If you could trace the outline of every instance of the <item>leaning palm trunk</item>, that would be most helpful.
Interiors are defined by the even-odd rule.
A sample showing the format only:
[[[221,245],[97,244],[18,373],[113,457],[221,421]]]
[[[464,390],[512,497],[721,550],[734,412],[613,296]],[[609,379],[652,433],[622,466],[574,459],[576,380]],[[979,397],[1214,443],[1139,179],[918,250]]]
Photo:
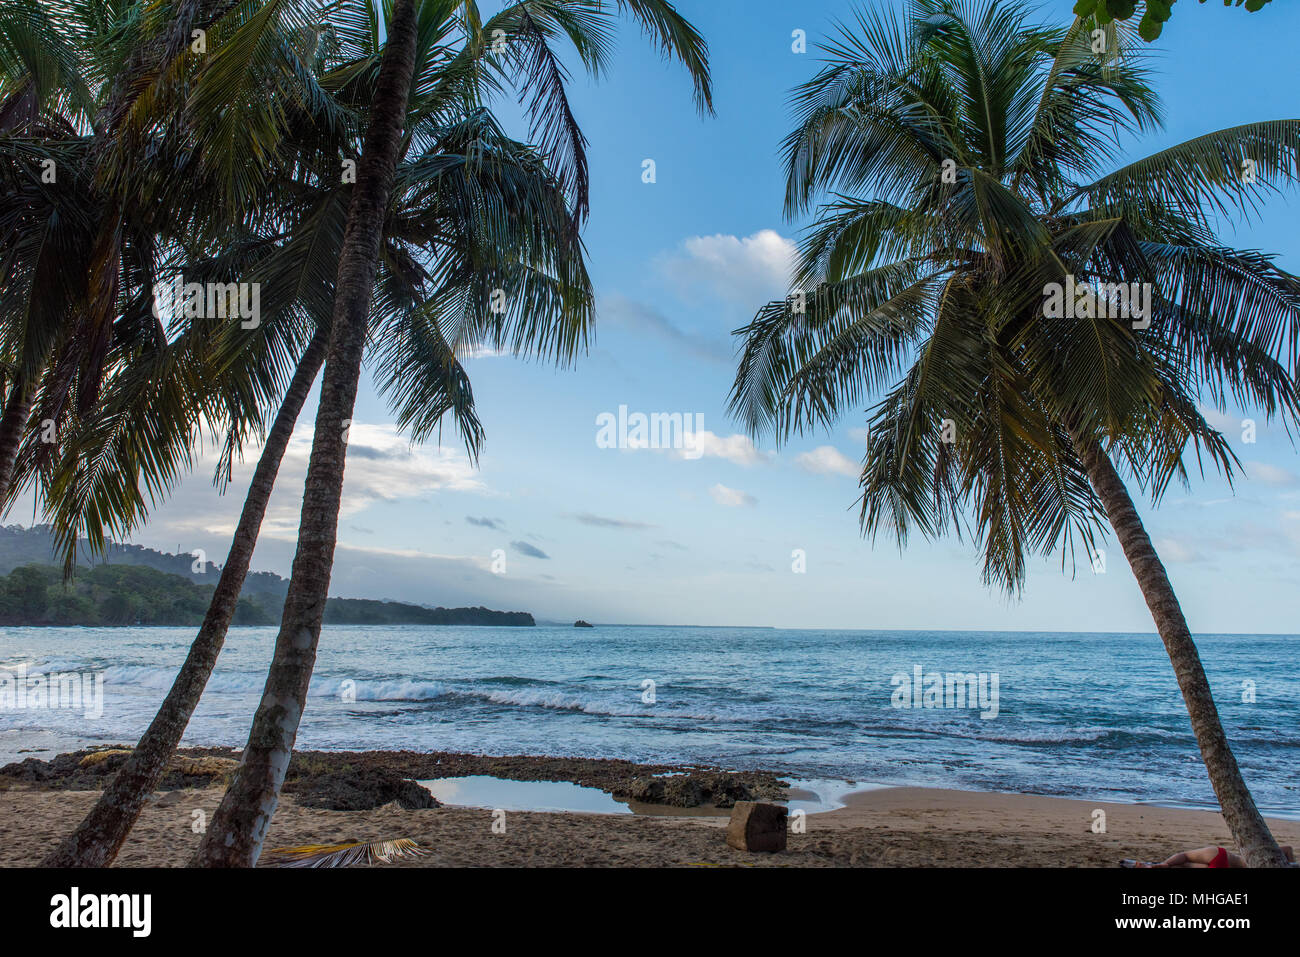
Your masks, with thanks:
[[[1285,867],[1288,863],[1256,806],[1228,742],[1195,644],[1163,565],[1155,551],[1128,492],[1106,454],[1097,443],[1076,441],[1077,450],[1141,589],[1174,668],[1198,745],[1227,825],[1244,859],[1253,867]]]
[[[19,373],[10,389],[0,420],[0,502],[7,498],[19,447],[30,417],[36,391],[28,386],[28,380]]]
[[[315,660],[332,567],[344,473],[347,430],[354,407],[381,244],[384,219],[398,159],[415,58],[417,33],[413,0],[397,0],[389,27],[374,98],[372,119],[366,135],[340,257],[329,354],[324,374],[299,527],[298,546],[271,667],[240,766],[205,834],[193,863],[213,867],[254,867],[272,819],[293,750]]]
[[[224,567],[203,623],[169,693],[139,743],[85,819],[42,863],[48,867],[104,867],[112,863],[176,750],[217,661],[234,614],[282,459],[301,411],[326,355],[328,334],[319,330],[302,356],[262,449]]]

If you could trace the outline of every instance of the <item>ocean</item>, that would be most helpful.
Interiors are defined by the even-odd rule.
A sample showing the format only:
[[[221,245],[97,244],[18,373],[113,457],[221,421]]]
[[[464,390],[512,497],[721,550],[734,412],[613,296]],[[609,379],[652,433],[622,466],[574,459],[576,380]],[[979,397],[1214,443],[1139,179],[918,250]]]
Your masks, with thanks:
[[[997,632],[843,631],[601,625],[594,629],[327,625],[297,746],[304,749],[400,749],[614,757],[640,761],[773,769],[798,778],[1014,792],[1204,808],[1216,806],[1168,659],[1155,635]],[[97,744],[132,743],[149,723],[196,633],[194,628],[0,628],[0,763]],[[1262,811],[1300,820],[1300,636],[1207,635],[1196,638],[1231,742]],[[271,655],[275,628],[235,628],[186,735],[186,745],[243,745]],[[54,702],[78,707],[19,707],[14,693],[24,672],[31,689],[36,675],[81,674],[89,691],[102,675],[102,702]]]

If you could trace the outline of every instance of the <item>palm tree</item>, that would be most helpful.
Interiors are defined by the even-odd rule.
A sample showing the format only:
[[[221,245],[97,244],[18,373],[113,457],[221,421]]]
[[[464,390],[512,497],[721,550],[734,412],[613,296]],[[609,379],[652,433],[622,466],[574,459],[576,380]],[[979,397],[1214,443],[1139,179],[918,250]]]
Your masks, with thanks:
[[[480,83],[508,82],[518,89],[543,156],[570,201],[569,229],[575,240],[587,207],[587,173],[583,138],[566,100],[565,69],[550,46],[556,36],[569,38],[586,67],[595,73],[605,66],[610,5],[600,0],[534,0],[513,4],[484,24],[473,0],[396,0],[388,24],[342,250],[327,358],[299,528],[298,548],[273,661],[240,766],[206,832],[194,862],[207,866],[252,866],[258,859],[293,749],[318,644],[337,531],[346,442],[363,356],[372,289],[385,236],[385,215],[403,154],[424,144],[424,126],[445,111],[479,60],[495,70]],[[569,281],[581,258],[556,261],[544,249],[528,244],[524,270],[513,270],[512,283],[495,287],[478,282],[473,295],[420,312],[455,349],[478,339],[523,352],[536,350],[566,361],[584,342],[592,302],[586,289]],[[691,72],[701,108],[710,102],[705,43],[665,0],[618,0],[616,7],[636,17],[665,53],[681,59]],[[486,304],[494,287],[510,291],[516,297],[506,314],[493,313]],[[509,38],[502,53],[485,39],[494,36]],[[404,224],[417,235],[426,227],[417,219]],[[503,229],[508,223],[508,209],[497,210]]]
[[[36,383],[44,372],[52,345],[52,333],[67,316],[71,290],[66,282],[48,295],[33,296],[30,291],[53,271],[57,258],[41,256],[41,239],[55,247],[63,236],[51,228],[42,235],[30,227],[40,217],[29,204],[51,193],[48,169],[57,177],[59,157],[23,151],[24,166],[11,162],[0,167],[5,200],[0,209],[0,238],[7,254],[0,261],[0,310],[6,318],[0,342],[3,411],[0,415],[0,499],[9,491],[14,465],[35,397]],[[93,97],[83,81],[72,49],[40,7],[24,9],[9,5],[0,10],[0,134],[6,146],[16,138],[71,137],[93,112]],[[74,217],[69,226],[82,225]],[[21,231],[23,242],[14,241]]]
[[[540,315],[568,294],[586,300],[588,285],[561,188],[532,149],[507,138],[488,112],[477,108],[462,118],[423,125],[429,149],[416,160],[399,163],[388,212],[370,333],[384,347],[373,354],[376,375],[402,426],[417,440],[427,439],[450,411],[473,458],[483,440],[469,381],[438,326],[455,327],[455,311],[485,300],[480,285],[508,282],[520,290],[529,309]],[[85,820],[45,862],[52,866],[104,866],[112,861],[178,745],[224,643],[283,453],[327,348],[333,274],[339,260],[350,188],[337,175],[340,157],[351,154],[350,134],[321,137],[330,107],[318,111],[310,124],[293,117],[289,125],[311,131],[283,142],[279,174],[257,192],[270,210],[214,260],[192,263],[182,270],[189,279],[249,277],[263,288],[263,324],[250,334],[227,324],[215,349],[217,367],[233,364],[248,351],[301,354],[263,450],[207,616],[168,695],[145,735]],[[61,467],[50,481],[57,518],[72,526],[80,515],[122,514],[121,490],[132,485],[131,475],[87,476],[83,461],[98,461],[99,438],[66,444]],[[329,36],[312,51],[321,89],[330,91],[349,112],[370,91],[352,80],[369,56]],[[527,258],[540,250],[558,265],[559,286],[527,277]],[[131,416],[146,398],[128,394],[115,408]],[[295,332],[304,322],[316,330],[303,352]],[[96,421],[115,434],[117,416],[107,410]],[[207,67],[220,76],[228,66],[217,56]],[[233,42],[222,48],[237,57],[243,47]],[[230,442],[222,459],[228,479]]]
[[[176,120],[188,79],[183,42],[201,9],[231,4],[179,3],[173,20],[153,20],[154,11],[133,3],[106,10],[54,0],[0,16],[0,175],[14,185],[0,204],[0,247],[6,278],[4,298],[16,307],[4,326],[6,353],[26,359],[13,367],[14,384],[5,410],[0,495],[6,506],[31,483],[52,517],[70,574],[84,528],[93,552],[105,546],[105,527],[125,534],[146,515],[145,497],[165,493],[188,463],[199,421],[229,422],[228,453],[233,455],[275,386],[275,352],[256,347],[220,352],[209,343],[229,340],[230,323],[189,322],[167,331],[151,309],[152,282],[177,255],[184,260],[202,234],[219,228],[190,214],[196,195],[208,199],[214,184],[197,161],[204,155]],[[304,354],[265,449],[239,531],[255,535],[284,445],[323,358],[328,335],[319,332]],[[237,600],[252,542],[240,538],[217,591],[207,633]],[[116,236],[111,282],[94,245],[106,231]],[[191,656],[186,691],[203,686],[195,676],[209,646],[199,643]],[[173,730],[178,703],[173,693],[153,730]],[[103,858],[84,848],[82,860],[54,856],[61,863],[108,863],[121,840]],[[32,173],[37,161],[49,161],[58,174],[49,180]],[[112,333],[96,346],[95,330],[105,318]],[[57,444],[45,437],[46,424],[57,426]],[[34,400],[42,411],[28,424]],[[66,266],[90,263],[84,273]]]
[[[298,714],[307,691],[306,679],[295,683],[304,669],[309,679],[316,643],[293,619],[312,608],[299,608],[307,596],[318,591],[317,633],[327,592],[342,486],[346,431],[355,399],[382,236],[382,228],[399,157],[408,98],[416,60],[418,30],[414,0],[397,0],[390,21],[375,92],[374,107],[357,175],[339,267],[329,355],[319,405],[292,578],[266,689],[244,757],[200,848],[197,860],[208,865],[255,863],[271,816],[264,810],[249,818],[249,798],[268,788],[275,798],[287,764],[297,723],[294,719],[287,747],[268,747],[255,737],[270,702],[282,718],[296,701]],[[295,658],[307,658],[306,667],[284,666]],[[218,823],[223,839],[212,841]],[[309,575],[315,588],[305,588]],[[273,763],[283,755],[283,767]]]
[[[84,820],[42,863],[48,867],[103,867],[111,864],[176,750],[219,656],[242,590],[277,474],[298,417],[325,358],[328,336],[325,330],[319,331],[302,355],[266,439],[250,484],[229,551],[202,625],[172,686],[145,733]]]
[[[807,210],[817,195],[833,192],[803,241],[796,283],[803,295],[767,305],[747,327],[730,406],[755,436],[772,430],[777,439],[834,422],[843,408],[875,395],[861,480],[861,527],[873,537],[883,528],[904,544],[911,529],[927,537],[966,530],[983,549],[985,581],[1015,594],[1023,585],[1027,553],[1093,547],[1094,536],[1109,522],[1132,568],[1175,671],[1207,771],[1232,834],[1252,866],[1285,862],[1242,777],[1223,730],[1187,621],[1116,468],[1118,462],[1157,503],[1173,478],[1188,481],[1184,457],[1193,448],[1231,478],[1238,461],[1197,408],[1201,397],[1223,410],[1228,400],[1294,421],[1300,405],[1293,379],[1300,317],[1300,282],[1257,251],[1229,249],[1215,236],[1211,214],[1254,209],[1267,192],[1298,175],[1300,120],[1261,122],[1210,133],[1102,175],[1119,155],[1119,138],[1157,128],[1162,115],[1139,53],[1099,60],[1081,20],[1062,30],[1030,25],[1025,4],[995,0],[912,0],[905,16],[863,14],[827,48],[828,65],[791,95],[798,123],[785,142],[788,216]],[[1151,291],[1150,312],[1136,319],[1105,298],[1119,282]],[[1078,311],[1049,308],[1044,295],[1071,282],[1084,291]],[[1258,176],[1240,175],[1248,159]]]
[[[0,499],[7,507],[36,473],[48,470],[66,436],[94,419],[116,382],[149,381],[150,416],[173,415],[185,423],[184,434],[201,420],[232,413],[243,426],[256,418],[258,409],[238,407],[247,390],[221,400],[232,375],[267,376],[249,363],[229,366],[223,379],[206,374],[201,361],[215,327],[170,332],[151,310],[153,282],[168,258],[191,246],[196,235],[215,230],[222,206],[206,201],[215,183],[198,162],[204,147],[173,127],[188,79],[176,67],[191,25],[208,24],[195,0],[175,5],[176,20],[166,20],[156,6],[135,2],[102,8],[68,0],[41,0],[20,10],[7,7],[0,15],[0,172],[6,188],[0,202],[0,306],[5,316],[0,343],[7,383],[5,411],[0,418]],[[147,427],[119,435],[114,452],[146,461],[161,456],[169,466],[155,471],[164,478],[185,458],[190,438],[166,449],[150,448],[156,430]],[[101,473],[134,474],[127,459],[102,459]],[[96,515],[84,515],[92,549],[103,546]],[[120,484],[122,501],[141,507],[140,490]],[[78,539],[59,528],[70,567]]]

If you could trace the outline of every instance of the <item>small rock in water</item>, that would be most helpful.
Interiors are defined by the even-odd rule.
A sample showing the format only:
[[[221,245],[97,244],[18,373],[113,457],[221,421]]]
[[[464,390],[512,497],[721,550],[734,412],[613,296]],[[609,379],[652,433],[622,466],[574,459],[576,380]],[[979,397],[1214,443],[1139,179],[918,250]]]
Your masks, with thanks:
[[[735,849],[752,852],[783,852],[787,845],[787,825],[788,809],[784,806],[762,802],[738,801],[733,809],[727,829],[726,843]]]
[[[584,620],[579,619],[575,622],[574,627],[579,628],[593,628],[594,626]]]

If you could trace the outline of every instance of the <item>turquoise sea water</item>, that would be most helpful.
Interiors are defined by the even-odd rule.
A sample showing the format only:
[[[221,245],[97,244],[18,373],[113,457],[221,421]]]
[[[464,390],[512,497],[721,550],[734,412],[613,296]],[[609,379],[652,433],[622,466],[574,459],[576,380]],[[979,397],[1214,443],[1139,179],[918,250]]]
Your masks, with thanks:
[[[1168,660],[1155,635],[836,631],[623,626],[510,628],[397,626],[326,628],[298,746],[319,749],[399,749],[580,755],[774,769],[801,778],[998,790],[1206,807],[1214,803]],[[165,694],[194,634],[194,629],[0,628],[0,669],[103,674],[103,714],[87,716],[86,709],[7,708],[0,679],[0,762],[91,744],[131,742],[141,733]],[[1197,638],[1231,742],[1265,813],[1300,816],[1300,636],[1206,636]],[[185,740],[194,745],[243,745],[271,653],[274,628],[235,628]],[[918,665],[923,672],[984,674],[986,698],[997,678],[997,707],[928,707],[923,695],[898,686],[895,676],[912,678]]]

